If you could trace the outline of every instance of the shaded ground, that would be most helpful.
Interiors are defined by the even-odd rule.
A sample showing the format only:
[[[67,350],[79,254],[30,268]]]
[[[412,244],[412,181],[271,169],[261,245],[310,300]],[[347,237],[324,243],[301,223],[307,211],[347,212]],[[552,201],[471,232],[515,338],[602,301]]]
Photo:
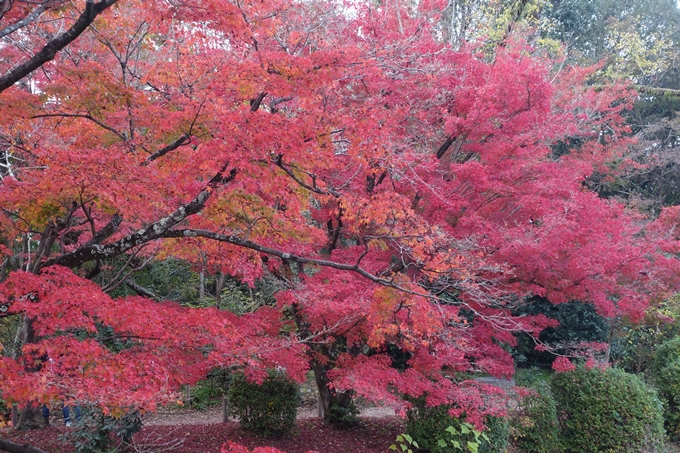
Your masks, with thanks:
[[[325,425],[318,419],[303,419],[298,421],[295,432],[288,438],[279,439],[269,438],[259,438],[239,428],[237,422],[211,424],[173,425],[158,425],[146,426],[143,431],[135,436],[135,442],[140,446],[153,444],[157,446],[180,444],[172,451],[184,453],[218,453],[222,444],[229,440],[249,447],[262,446],[270,446],[278,448],[288,453],[304,453],[310,450],[326,453],[385,453],[398,434],[404,431],[404,424],[401,419],[394,417],[385,418],[364,418],[358,426],[348,430],[333,429]],[[64,433],[70,428],[60,427],[49,427],[44,429],[24,432],[8,429],[0,431],[0,436],[18,443],[27,443],[40,448],[50,453],[73,453],[73,447],[57,439],[59,435]]]

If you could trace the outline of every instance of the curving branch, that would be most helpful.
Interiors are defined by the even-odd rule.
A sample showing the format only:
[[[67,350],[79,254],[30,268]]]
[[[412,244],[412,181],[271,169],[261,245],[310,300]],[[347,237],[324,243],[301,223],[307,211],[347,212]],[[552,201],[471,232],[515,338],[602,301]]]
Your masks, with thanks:
[[[173,230],[167,229],[161,236],[165,238],[180,238],[201,237],[227,243],[257,251],[264,254],[278,257],[289,262],[294,262],[300,264],[310,264],[342,270],[355,272],[364,277],[372,281],[381,285],[399,288],[393,281],[376,276],[359,266],[361,258],[354,264],[346,264],[328,260],[305,257],[293,254],[259,244],[234,235],[227,235],[207,230],[195,229],[185,229]]]
[[[95,4],[93,0],[87,0],[85,9],[73,25],[65,32],[59,35],[50,41],[38,52],[33,57],[16,67],[0,78],[0,92],[4,91],[26,76],[30,74],[44,64],[54,59],[57,53],[79,37],[95,19],[99,15],[119,0],[101,0]]]
[[[283,162],[283,154],[277,155],[275,163],[277,167],[281,168],[285,173],[297,183],[304,188],[312,192],[322,195],[331,195],[336,198],[340,197],[340,194],[336,191],[330,188],[326,189],[321,188],[316,185],[316,175],[308,173],[312,180],[312,186],[304,182],[293,173]]]
[[[165,233],[188,217],[201,211],[216,186],[220,184],[225,184],[233,180],[236,176],[236,168],[226,174],[226,164],[208,183],[206,187],[190,202],[179,207],[175,211],[151,224],[112,243],[102,245],[94,243],[85,245],[74,251],[42,262],[36,272],[41,268],[53,265],[60,265],[68,267],[74,267],[90,261],[114,257],[122,254],[133,248],[157,239],[165,237]]]
[[[114,128],[98,120],[88,113],[89,114],[80,114],[58,113],[52,113],[50,114],[41,114],[32,116],[31,119],[44,118],[56,117],[63,118],[81,118],[86,119],[93,122],[104,129],[115,134],[117,136],[124,142],[129,139],[122,133],[118,131]]]

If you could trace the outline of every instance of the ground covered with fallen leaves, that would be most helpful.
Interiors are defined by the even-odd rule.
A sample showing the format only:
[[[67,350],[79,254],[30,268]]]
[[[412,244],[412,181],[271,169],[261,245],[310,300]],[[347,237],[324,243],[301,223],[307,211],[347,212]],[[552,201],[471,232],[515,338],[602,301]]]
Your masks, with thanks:
[[[172,451],[180,453],[219,453],[221,445],[229,441],[245,445],[251,448],[258,446],[272,446],[289,453],[304,453],[311,450],[323,453],[385,453],[394,441],[397,435],[404,431],[404,421],[396,417],[364,418],[358,425],[345,429],[331,428],[318,419],[308,419],[298,420],[295,431],[288,438],[261,438],[241,429],[236,422],[207,424],[165,425],[146,426],[134,437],[137,445],[176,446]],[[29,431],[17,431],[10,429],[3,429],[0,433],[1,438],[38,447],[50,453],[73,453],[73,447],[59,438],[71,428],[61,426]]]

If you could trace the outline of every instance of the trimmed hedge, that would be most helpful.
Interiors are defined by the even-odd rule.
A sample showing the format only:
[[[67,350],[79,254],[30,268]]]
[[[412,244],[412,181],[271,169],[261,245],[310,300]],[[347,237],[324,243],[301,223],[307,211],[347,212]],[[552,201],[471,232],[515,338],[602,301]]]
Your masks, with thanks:
[[[545,382],[536,382],[531,389],[533,393],[524,397],[519,401],[517,411],[512,419],[511,428],[511,436],[516,446],[526,453],[552,453],[560,450],[559,439],[560,433],[556,405],[549,385]]]
[[[580,367],[573,371],[554,374],[551,384],[551,389],[557,405],[561,429],[561,443],[567,453],[637,453],[656,450],[662,446],[664,437],[662,410],[662,404],[654,391],[644,384],[638,377],[616,369],[601,370],[596,368],[590,370]]]
[[[676,440],[680,438],[680,337],[674,337],[658,346],[654,359],[653,376],[660,394],[665,400],[667,404],[664,408],[664,417],[666,429],[670,438]]]
[[[260,384],[248,381],[244,375],[240,374],[234,375],[230,384],[228,392],[229,410],[230,415],[237,416],[242,427],[262,436],[283,435],[291,431],[294,426],[298,408],[301,403],[299,385],[289,379],[283,373],[271,371],[266,379]]]
[[[465,418],[452,418],[448,413],[449,407],[444,405],[432,407],[426,406],[422,397],[414,402],[414,408],[408,412],[407,426],[406,431],[418,444],[420,451],[434,453],[448,453],[452,451],[450,445],[443,446],[439,444],[440,439],[449,441],[453,438],[446,428],[453,427],[459,434]],[[506,418],[488,416],[485,421],[487,429],[483,432],[484,436],[479,439],[479,453],[505,453],[507,449],[510,432],[509,422]],[[466,434],[460,434],[456,439],[464,445],[469,441],[475,442],[475,434],[471,432]]]

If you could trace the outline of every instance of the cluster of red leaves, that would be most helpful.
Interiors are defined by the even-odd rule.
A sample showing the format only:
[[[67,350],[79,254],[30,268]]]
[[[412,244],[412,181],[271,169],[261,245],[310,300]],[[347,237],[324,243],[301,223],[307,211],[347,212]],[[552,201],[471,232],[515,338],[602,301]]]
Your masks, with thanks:
[[[161,305],[148,299],[137,297],[113,300],[95,284],[76,275],[67,268],[52,266],[38,275],[15,271],[2,286],[1,298],[15,300],[10,311],[27,313],[32,319],[32,327],[41,340],[24,346],[24,354],[18,362],[6,356],[0,359],[0,380],[5,400],[18,402],[63,400],[90,401],[108,408],[138,407],[144,410],[154,410],[156,403],[176,400],[176,391],[184,384],[191,384],[205,377],[206,372],[217,366],[244,366],[252,379],[261,380],[266,374],[267,369],[285,364],[291,367],[290,376],[299,381],[305,380],[301,346],[294,340],[278,336],[278,317],[266,310],[242,318],[214,308],[191,309],[168,302]],[[98,335],[98,328],[109,328],[104,338]],[[116,341],[123,345],[117,349],[110,347]],[[26,374],[25,369],[35,370]]]
[[[229,441],[229,442],[221,447],[220,453],[285,453],[280,450],[272,447],[256,447],[251,450],[241,445]],[[317,452],[310,451],[306,453],[315,453]]]

